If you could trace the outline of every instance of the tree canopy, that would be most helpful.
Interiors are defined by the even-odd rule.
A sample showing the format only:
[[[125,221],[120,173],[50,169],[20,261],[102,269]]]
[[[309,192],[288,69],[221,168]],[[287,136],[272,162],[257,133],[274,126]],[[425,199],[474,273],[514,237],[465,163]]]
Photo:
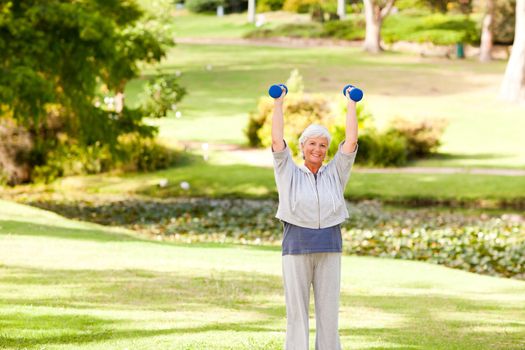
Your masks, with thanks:
[[[152,135],[155,129],[142,123],[142,112],[124,107],[120,110],[115,110],[100,102],[103,96],[123,92],[126,82],[138,75],[140,62],[157,62],[164,56],[166,47],[174,42],[171,37],[158,32],[146,21],[142,9],[132,0],[40,0],[0,1],[0,118],[10,118],[26,128],[34,137],[35,149],[44,160],[46,147],[37,145],[48,144],[54,135],[43,135],[52,123],[58,124],[61,131],[82,144],[88,145],[97,143],[113,145],[121,133],[137,132],[143,135]]]

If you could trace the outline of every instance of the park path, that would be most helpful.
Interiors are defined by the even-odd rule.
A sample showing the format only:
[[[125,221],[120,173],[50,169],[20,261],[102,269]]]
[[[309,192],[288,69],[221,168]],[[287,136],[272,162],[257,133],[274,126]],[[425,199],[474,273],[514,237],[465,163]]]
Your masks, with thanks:
[[[362,40],[345,40],[325,38],[303,38],[281,37],[259,38],[213,38],[205,37],[201,38],[183,37],[179,38],[175,37],[174,39],[176,43],[181,44],[208,45],[235,45],[258,46],[306,48],[325,47],[356,47],[360,48],[364,45]],[[436,57],[449,58],[454,55],[455,45],[450,45],[440,46],[427,43],[418,43],[402,41],[389,44],[385,43],[383,45],[390,51],[410,52],[423,57]],[[505,60],[509,58],[509,50],[508,46],[502,45],[494,45],[493,50],[493,57],[499,59]],[[479,54],[479,48],[466,45],[464,50],[466,57],[477,57]]]
[[[400,174],[464,174],[487,175],[512,176],[525,176],[525,169],[493,168],[459,167],[412,167],[383,168],[366,168],[358,167],[353,170],[354,172],[363,173]],[[216,144],[210,143],[207,147],[208,152],[220,151],[225,152],[230,156],[231,163],[239,162],[243,164],[265,167],[273,167],[273,159],[268,148],[261,149],[257,148],[248,148],[232,144]],[[202,153],[204,143],[200,142],[189,142],[182,142],[186,150],[198,151]]]
[[[189,44],[212,45],[238,45],[261,46],[292,47],[319,47],[317,46],[339,47],[343,46],[350,47],[361,47],[363,42],[361,41],[355,41],[341,40],[322,38],[295,38],[283,37],[261,38],[192,38],[187,37],[183,38],[175,38],[175,42],[179,44]]]

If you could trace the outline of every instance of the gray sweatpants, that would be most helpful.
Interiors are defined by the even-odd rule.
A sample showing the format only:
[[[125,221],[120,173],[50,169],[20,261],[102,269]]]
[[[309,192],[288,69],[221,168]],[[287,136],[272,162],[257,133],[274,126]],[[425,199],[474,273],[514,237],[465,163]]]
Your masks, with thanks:
[[[312,254],[284,255],[282,259],[283,277],[285,293],[287,324],[285,350],[309,350],[309,314],[310,287],[313,283],[316,323],[316,350],[340,350],[341,348],[338,330],[338,321],[340,286],[341,262],[341,253],[310,253]]]

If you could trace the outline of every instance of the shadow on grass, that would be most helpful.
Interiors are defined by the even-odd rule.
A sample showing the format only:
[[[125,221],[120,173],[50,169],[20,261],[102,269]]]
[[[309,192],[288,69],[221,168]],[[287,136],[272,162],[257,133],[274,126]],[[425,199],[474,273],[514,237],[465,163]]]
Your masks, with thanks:
[[[112,233],[102,229],[83,229],[67,227],[62,227],[53,225],[35,224],[26,221],[4,220],[0,220],[0,224],[1,234],[5,234],[29,236],[42,237],[63,238],[79,240],[84,240],[100,242],[117,241],[147,241],[143,239],[122,233]]]
[[[199,242],[186,243],[182,242],[158,241],[152,238],[136,236],[131,234],[129,235],[122,233],[112,233],[102,229],[82,229],[30,223],[25,221],[5,220],[0,220],[0,235],[13,235],[57,238],[98,242],[141,242],[158,245],[168,245],[192,248],[220,248],[224,249],[236,247],[240,249],[274,251],[280,251],[280,246],[262,245],[245,245],[233,243]],[[58,211],[59,214],[63,215],[66,213]],[[71,215],[70,218],[80,218]]]
[[[90,343],[97,343],[112,340],[126,339],[151,338],[158,336],[173,335],[181,336],[189,334],[202,333],[216,331],[229,331],[243,327],[241,331],[252,332],[268,332],[273,330],[265,327],[266,321],[223,323],[212,322],[198,327],[188,327],[156,329],[151,330],[130,328],[122,330],[110,328],[116,325],[125,323],[125,321],[106,320],[101,318],[75,315],[68,316],[60,315],[33,316],[25,314],[7,314],[5,317],[6,321],[0,321],[0,325],[4,328],[17,328],[28,331],[34,326],[33,331],[55,333],[57,329],[65,332],[61,335],[47,335],[32,337],[0,335],[0,343],[2,347],[30,348],[40,345],[54,345],[65,344],[76,345]],[[18,322],[10,322],[9,317],[17,317],[24,318]]]
[[[47,270],[19,267],[1,267],[0,285],[7,287],[0,291],[0,305],[4,311],[0,326],[4,331],[0,341],[7,346],[29,347],[44,344],[76,344],[171,335],[178,337],[201,335],[205,341],[208,332],[258,332],[267,333],[282,332],[281,325],[285,317],[281,277],[259,273],[213,272],[206,276],[185,275],[177,273],[142,270],[103,270]],[[365,349],[499,349],[504,350],[523,349],[525,330],[525,305],[518,306],[494,301],[481,301],[449,294],[408,295],[390,295],[386,292],[375,295],[343,293],[341,300],[343,310],[367,310],[364,314],[340,312],[345,325],[339,330],[345,344],[364,339],[369,345]],[[167,324],[180,323],[180,326],[160,329],[138,329],[133,323],[138,317],[143,328],[144,322],[140,312],[174,312],[163,320]],[[35,305],[53,308],[47,315],[35,315]],[[212,311],[208,318],[197,317],[198,321],[188,324],[188,317]],[[25,290],[45,290],[41,296],[23,296]],[[122,319],[99,316],[102,312],[113,312],[119,318],[119,312],[124,311]],[[19,311],[29,304],[33,307],[26,313]],[[232,311],[236,316],[236,321],[227,320]],[[59,296],[52,296],[49,286],[56,290]],[[392,345],[383,347],[372,345],[378,342]],[[126,312],[133,312],[135,319]],[[15,307],[15,311],[9,311],[9,307]]]

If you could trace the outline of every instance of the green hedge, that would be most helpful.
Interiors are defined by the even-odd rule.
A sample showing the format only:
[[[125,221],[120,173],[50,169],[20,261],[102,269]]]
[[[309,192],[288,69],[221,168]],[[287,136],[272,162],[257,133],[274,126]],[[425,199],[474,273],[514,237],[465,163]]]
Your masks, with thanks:
[[[373,116],[365,109],[363,104],[357,104],[357,117],[360,131],[359,140],[359,152],[355,162],[371,166],[401,166],[406,164],[409,159],[423,158],[437,151],[446,125],[444,120],[425,119],[417,121],[410,120],[399,117],[392,120],[389,128],[385,131],[379,131],[373,124]],[[284,105],[284,113],[287,123],[284,129],[284,136],[294,156],[299,154],[299,148],[298,139],[306,127],[312,123],[324,125],[331,132],[332,140],[327,157],[327,161],[336,153],[338,145],[345,139],[346,117],[346,105],[344,101],[335,107],[331,99],[324,95],[318,95],[289,92]],[[248,125],[244,131],[250,145],[254,147],[269,147],[271,143],[271,121],[274,107],[272,100],[267,97],[261,97],[258,103],[257,110],[250,114]]]
[[[384,22],[382,30],[382,39],[386,42],[390,43],[398,41],[425,42],[430,42],[437,45],[447,45],[454,44],[459,42],[477,44],[480,40],[480,30],[478,22],[469,17],[462,15],[456,15],[434,14],[423,16],[418,15],[410,16],[399,14],[387,16]]]
[[[480,40],[480,29],[479,18],[460,15],[426,14],[419,14],[409,15],[401,13],[390,15],[386,18],[382,28],[382,40],[388,43],[399,41],[420,42],[430,42],[437,45],[449,45],[461,42],[465,43],[478,44]],[[366,24],[363,15],[349,15],[350,19],[342,21],[330,21],[323,23],[284,24],[271,29],[262,27],[254,30],[245,36],[249,38],[273,37],[280,36],[312,38],[329,38],[349,40],[364,40]]]
[[[277,11],[282,9],[283,8],[284,0],[258,0],[257,3],[257,12],[262,12]]]
[[[246,0],[186,0],[185,5],[189,11],[196,13],[215,13],[219,5],[223,5],[225,13],[237,13],[242,12],[246,10],[248,1]]]

